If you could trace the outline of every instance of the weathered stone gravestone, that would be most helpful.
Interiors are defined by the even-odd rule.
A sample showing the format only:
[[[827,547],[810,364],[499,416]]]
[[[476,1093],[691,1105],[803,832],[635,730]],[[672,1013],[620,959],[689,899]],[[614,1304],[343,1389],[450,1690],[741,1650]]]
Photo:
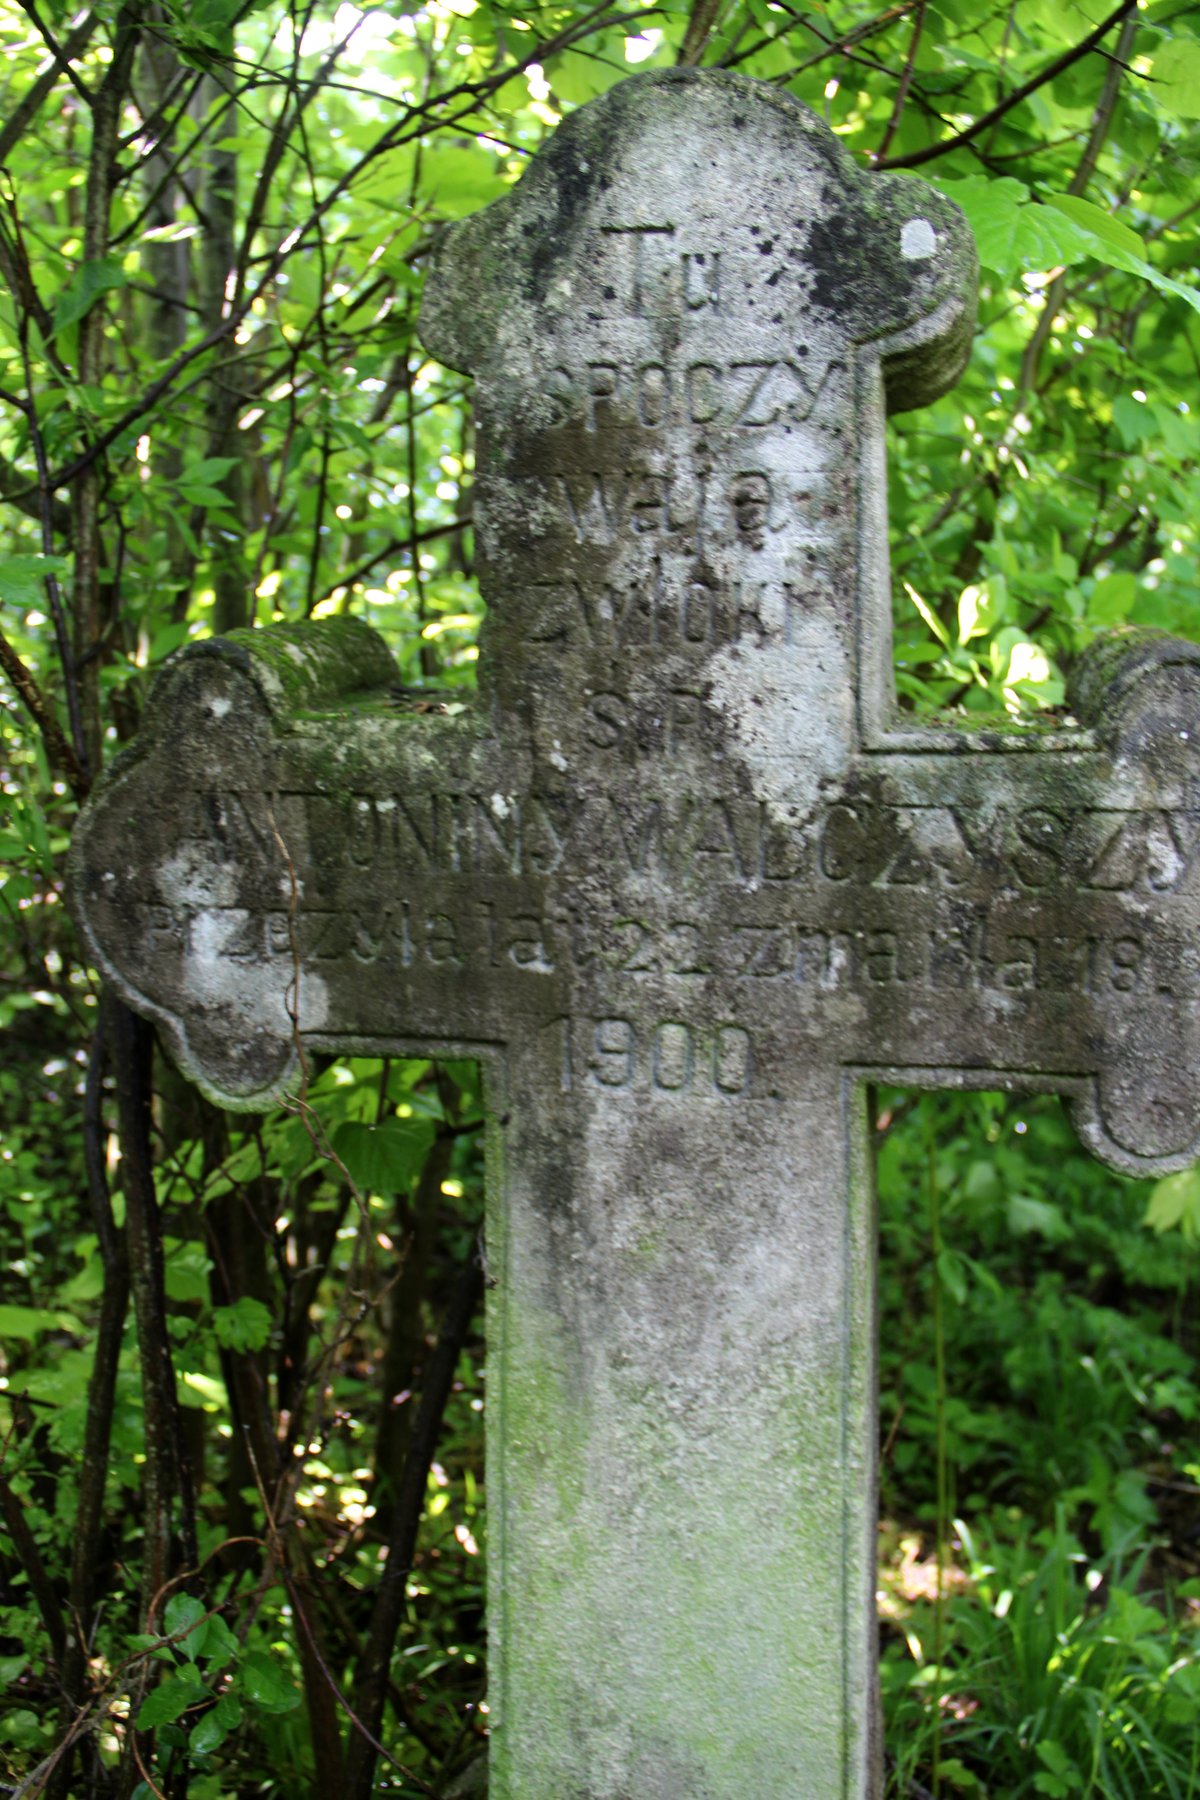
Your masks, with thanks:
[[[957,212],[922,183],[858,174],[824,126],[783,93],[729,75],[681,72],[636,77],[567,120],[509,198],[450,232],[428,289],[421,331],[434,354],[477,378],[477,526],[489,616],[477,705],[460,717],[403,714],[388,694],[396,674],[381,640],[353,622],[251,633],[190,648],[160,678],[140,742],[115,763],[81,826],[74,876],[77,914],[106,979],[158,1024],[182,1067],[226,1105],[259,1107],[297,1081],[295,1030],[311,1048],[480,1056],[490,1092],[489,1488],[491,1497],[492,1795],[499,1800],[858,1800],[879,1791],[874,1685],[874,1227],[862,1089],[865,1079],[1061,1090],[1089,1147],[1121,1170],[1171,1170],[1197,1156],[1200,651],[1165,639],[1117,639],[1084,659],[1071,727],[1042,737],[899,728],[892,711],[882,417],[943,392],[965,360],[972,312],[973,250]]]

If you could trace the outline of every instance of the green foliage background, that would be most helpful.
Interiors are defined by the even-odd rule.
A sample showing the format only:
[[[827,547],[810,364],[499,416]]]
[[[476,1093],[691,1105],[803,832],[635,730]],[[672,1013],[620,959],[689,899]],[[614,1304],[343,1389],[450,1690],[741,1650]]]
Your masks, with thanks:
[[[246,624],[354,611],[384,631],[412,687],[469,687],[481,604],[472,572],[470,393],[413,338],[424,257],[437,225],[499,195],[562,116],[635,68],[685,62],[738,69],[784,86],[821,111],[863,165],[919,171],[960,202],[978,235],[984,276],[976,352],[956,393],[892,428],[890,463],[898,692],[908,709],[1005,713],[1025,724],[1063,707],[1065,669],[1097,630],[1133,620],[1193,636],[1200,401],[1200,8],[1178,0],[1104,8],[1091,0],[897,0],[895,4],[706,0],[684,7],[433,0],[416,11],[234,0],[0,3],[0,1108],[0,1232],[7,1269],[0,1306],[0,1769],[12,1796],[450,1795],[477,1777],[485,1731],[479,1099],[473,1069],[345,1061],[319,1070],[302,1102],[249,1125],[223,1118],[183,1085],[83,964],[62,901],[62,858],[89,778],[135,729],[153,669],[186,639]],[[1200,1468],[1196,1301],[1200,1181],[1189,1173],[1145,1190],[1085,1158],[1052,1100],[879,1094],[884,1512],[880,1584],[890,1791],[897,1795],[1200,1796]]]

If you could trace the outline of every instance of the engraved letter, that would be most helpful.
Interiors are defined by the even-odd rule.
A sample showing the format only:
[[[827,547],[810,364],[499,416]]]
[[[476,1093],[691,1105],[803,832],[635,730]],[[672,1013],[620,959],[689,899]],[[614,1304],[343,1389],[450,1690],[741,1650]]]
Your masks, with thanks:
[[[685,304],[689,310],[698,311],[709,305],[716,311],[720,310],[719,298],[720,252],[698,253],[684,253],[683,260],[683,289]]]

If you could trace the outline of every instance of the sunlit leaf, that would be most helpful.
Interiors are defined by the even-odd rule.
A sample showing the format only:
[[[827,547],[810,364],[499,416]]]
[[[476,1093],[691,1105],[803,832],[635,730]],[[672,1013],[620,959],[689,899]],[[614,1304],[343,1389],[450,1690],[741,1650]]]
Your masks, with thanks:
[[[1176,1229],[1190,1237],[1200,1236],[1200,1165],[1161,1178],[1152,1188],[1143,1221],[1159,1234]]]

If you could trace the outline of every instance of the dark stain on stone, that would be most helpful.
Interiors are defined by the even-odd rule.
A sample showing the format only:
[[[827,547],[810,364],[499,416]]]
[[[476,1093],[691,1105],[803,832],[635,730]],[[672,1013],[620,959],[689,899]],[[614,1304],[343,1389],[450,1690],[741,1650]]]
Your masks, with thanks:
[[[610,185],[609,166],[616,154],[622,121],[618,107],[607,116],[599,112],[590,119],[591,135],[586,137],[577,129],[559,129],[541,153],[553,179],[555,217],[549,224],[543,220],[524,227],[526,235],[535,234],[529,262],[529,292],[538,305],[544,302],[555,267],[564,260],[568,260],[594,194]]]
[[[828,311],[878,311],[880,306],[905,310],[913,285],[911,276],[898,258],[881,258],[879,229],[858,208],[833,211],[828,217],[817,217],[809,223],[804,258],[813,272],[812,299]]]

